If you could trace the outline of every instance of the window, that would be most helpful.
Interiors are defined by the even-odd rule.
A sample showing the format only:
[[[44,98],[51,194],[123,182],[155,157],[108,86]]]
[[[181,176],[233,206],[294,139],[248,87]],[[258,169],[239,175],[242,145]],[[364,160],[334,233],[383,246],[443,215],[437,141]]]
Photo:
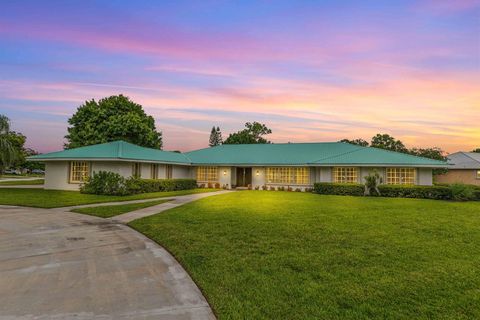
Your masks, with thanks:
[[[173,169],[172,165],[166,165],[165,170],[165,175],[166,179],[172,179],[173,173]]]
[[[151,179],[158,179],[158,165],[156,164],[151,164]]]
[[[81,183],[85,181],[89,176],[90,171],[89,164],[88,162],[82,161],[72,161],[70,164],[70,171],[69,182],[72,183]]]
[[[386,183],[389,184],[401,184],[405,185],[410,184],[416,184],[416,169],[414,168],[387,168],[386,173]]]
[[[307,167],[268,167],[267,170],[267,179],[268,183],[279,184],[306,185],[310,184],[310,169]]]
[[[358,181],[358,168],[354,167],[334,167],[333,170],[333,182],[336,183],[357,183]]]
[[[202,182],[214,182],[218,181],[218,171],[217,167],[209,166],[205,166],[201,167],[197,167],[196,175],[197,181]]]
[[[476,173],[476,179],[480,179],[480,170],[477,170]]]
[[[137,177],[140,178],[141,176],[141,163],[134,163],[132,166],[132,175],[133,177]]]

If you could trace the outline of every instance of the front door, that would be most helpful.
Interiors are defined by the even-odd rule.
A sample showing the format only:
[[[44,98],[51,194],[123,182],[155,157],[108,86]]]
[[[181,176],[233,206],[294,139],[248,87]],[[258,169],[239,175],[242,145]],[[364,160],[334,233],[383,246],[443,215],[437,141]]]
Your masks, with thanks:
[[[237,168],[236,171],[237,188],[238,187],[246,187],[252,183],[252,168]]]

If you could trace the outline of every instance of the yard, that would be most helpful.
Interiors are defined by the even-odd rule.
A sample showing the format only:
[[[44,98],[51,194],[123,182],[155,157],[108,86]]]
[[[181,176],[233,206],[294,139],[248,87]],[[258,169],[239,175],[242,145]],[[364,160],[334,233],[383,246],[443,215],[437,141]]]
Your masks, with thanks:
[[[86,214],[103,218],[108,218],[122,214],[148,207],[153,206],[167,202],[169,200],[156,200],[152,201],[137,203],[132,203],[116,205],[107,205],[91,207],[79,208],[71,210],[73,212]]]
[[[101,203],[108,202],[159,198],[164,197],[177,196],[198,193],[216,191],[216,189],[201,189],[185,190],[166,192],[160,192],[139,194],[128,196],[109,196],[85,194],[75,191],[46,190],[42,189],[32,189],[0,188],[0,205],[12,205],[49,208],[88,204]]]
[[[43,185],[44,183],[44,179],[25,180],[21,179],[18,179],[14,180],[0,181],[0,186],[17,185]]]
[[[480,318],[480,202],[460,203],[430,200],[328,196],[292,192],[244,191],[206,198],[153,216],[134,221],[131,226],[153,239],[173,253],[200,287],[220,319],[476,319]]]

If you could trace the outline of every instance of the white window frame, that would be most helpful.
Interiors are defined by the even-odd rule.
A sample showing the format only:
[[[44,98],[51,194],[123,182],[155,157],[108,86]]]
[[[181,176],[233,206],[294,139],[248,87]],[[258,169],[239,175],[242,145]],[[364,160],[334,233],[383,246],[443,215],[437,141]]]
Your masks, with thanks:
[[[359,168],[357,167],[333,167],[332,172],[332,179],[333,183],[360,183],[358,182],[359,172]]]
[[[417,168],[392,167],[390,168],[386,168],[385,176],[385,180],[386,184],[395,185],[417,185]]]
[[[69,183],[72,184],[79,184],[85,182],[85,180],[89,178],[90,174],[91,167],[90,162],[84,161],[70,161],[69,166]]]
[[[196,168],[196,178],[197,182],[218,182],[218,167],[214,166],[200,166]]]

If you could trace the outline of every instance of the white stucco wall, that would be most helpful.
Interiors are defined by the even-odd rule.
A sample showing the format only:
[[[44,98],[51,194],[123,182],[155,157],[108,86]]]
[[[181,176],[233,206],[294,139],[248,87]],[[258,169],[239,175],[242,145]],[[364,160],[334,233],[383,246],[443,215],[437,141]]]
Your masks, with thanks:
[[[266,168],[264,167],[253,167],[252,170],[252,188],[254,188],[258,186],[260,188],[264,185],[266,184]]]
[[[425,185],[429,186],[433,184],[433,170],[429,168],[419,168],[417,171],[417,181],[418,185]]]
[[[44,187],[45,189],[68,190],[78,190],[80,185],[78,184],[69,184],[69,161],[56,161],[54,162],[46,162],[45,171],[45,182]]]
[[[218,177],[218,181],[221,187],[226,186],[229,188],[231,188],[232,182],[232,168],[230,167],[218,167],[218,171],[217,175]]]
[[[330,167],[318,167],[318,168],[320,171],[320,178],[319,182],[332,182],[332,168]]]
[[[130,177],[132,173],[132,163],[125,162],[103,161],[97,161],[95,162],[91,162],[91,172],[108,171],[117,173],[124,177]]]
[[[172,168],[172,178],[175,179],[186,179],[191,178],[191,176],[190,171],[191,173],[190,167],[186,166],[181,166],[173,165]]]

